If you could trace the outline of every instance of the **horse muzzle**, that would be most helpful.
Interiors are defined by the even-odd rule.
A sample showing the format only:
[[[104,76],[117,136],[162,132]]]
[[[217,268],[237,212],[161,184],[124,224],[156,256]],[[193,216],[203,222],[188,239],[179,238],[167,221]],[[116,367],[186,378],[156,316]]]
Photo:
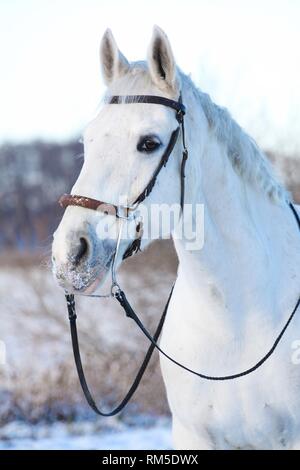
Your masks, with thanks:
[[[59,285],[69,292],[79,292],[90,293],[94,292],[96,288],[104,282],[109,271],[114,255],[116,247],[116,242],[110,239],[100,240],[91,226],[87,226],[86,230],[71,230],[67,232],[59,228],[55,234],[52,247],[52,260],[53,272]]]

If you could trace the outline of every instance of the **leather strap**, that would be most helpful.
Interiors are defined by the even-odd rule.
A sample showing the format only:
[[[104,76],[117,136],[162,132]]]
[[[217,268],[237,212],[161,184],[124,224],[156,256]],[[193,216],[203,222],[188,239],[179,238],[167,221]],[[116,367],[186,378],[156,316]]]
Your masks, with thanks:
[[[248,375],[256,370],[265,363],[268,358],[273,354],[276,348],[293,318],[300,304],[300,296],[295,307],[289,317],[281,331],[271,348],[255,365],[241,372],[229,375],[221,376],[206,375],[205,373],[195,371],[184,365],[173,358],[160,348],[156,341],[144,326],[137,315],[132,308],[123,291],[119,291],[116,295],[116,298],[125,311],[127,317],[131,318],[154,347],[165,357],[170,361],[182,369],[203,379],[214,381],[226,381],[236,379]]]
[[[59,198],[59,203],[61,207],[65,208],[70,205],[75,206],[79,206],[85,208],[91,209],[96,211],[100,211],[106,214],[117,216],[118,212],[118,207],[112,204],[108,204],[102,201],[87,197],[77,195],[65,194]]]
[[[177,113],[176,117],[177,117],[178,122],[181,122],[182,116],[184,116],[186,112],[186,109],[182,102],[180,94],[179,100],[177,101],[167,98],[161,96],[149,95],[115,95],[107,98],[107,102],[110,104],[140,104],[138,103],[147,104],[151,104],[162,105],[174,109]]]
[[[294,215],[298,225],[299,231],[300,229],[300,218],[293,204],[291,203],[289,203],[289,205]]]
[[[272,346],[268,352],[255,364],[251,367],[241,372],[223,376],[216,376],[204,374],[204,373],[195,371],[177,361],[162,350],[155,340],[144,326],[134,311],[126,297],[124,291],[120,290],[115,295],[116,298],[125,311],[126,316],[134,320],[134,321],[153,346],[165,357],[170,361],[179,367],[203,379],[214,381],[224,381],[236,379],[248,375],[256,370],[263,365],[274,352],[297,311],[300,304],[300,295],[294,308]],[[299,230],[300,230],[300,218],[293,204],[289,202],[289,205],[296,219]]]
[[[85,377],[80,352],[76,322],[75,300],[73,294],[66,294],[68,313],[70,324],[71,336],[74,358],[79,379],[83,392],[88,403],[93,410],[99,415],[106,417],[114,416],[120,412],[127,404],[135,392],[139,385],[155,349],[155,345],[151,343],[143,361],[131,386],[122,401],[110,412],[105,412],[99,409],[90,391]],[[174,286],[173,286],[170,293],[162,315],[153,337],[154,344],[157,342],[161,332],[167,312],[170,300],[172,296]]]
[[[159,164],[146,187],[143,191],[136,199],[133,204],[139,204],[145,200],[151,192],[156,182],[158,176],[162,168],[166,166],[169,158],[174,148],[178,138],[180,127],[177,127],[172,133],[172,134],[167,147],[161,159]]]
[[[113,416],[122,410],[126,405],[135,392],[142,378],[155,348],[165,357],[174,364],[192,374],[204,379],[212,381],[224,381],[236,379],[250,374],[263,365],[274,352],[297,311],[300,304],[300,296],[293,310],[269,351],[255,364],[251,367],[241,372],[234,374],[222,376],[214,376],[195,371],[177,361],[160,348],[157,342],[163,326],[174,287],[173,285],[163,312],[154,336],[150,334],[134,311],[126,297],[124,291],[120,290],[116,292],[115,297],[123,308],[127,317],[132,319],[145,336],[150,342],[150,346],[147,352],[144,360],[139,370],[133,383],[122,402],[110,412],[103,412],[97,406],[92,396],[87,384],[84,373],[81,359],[77,332],[75,302],[73,294],[66,294],[66,298],[71,332],[73,350],[76,367],[81,386],[88,403],[95,412],[102,416]],[[300,218],[293,204],[288,203],[295,217],[300,231]]]
[[[185,168],[188,157],[188,151],[186,146],[185,137],[185,133],[184,120],[182,120],[181,125],[182,134],[183,152],[182,157],[180,174],[181,190],[180,202],[181,210],[181,211],[183,215],[185,196]]]

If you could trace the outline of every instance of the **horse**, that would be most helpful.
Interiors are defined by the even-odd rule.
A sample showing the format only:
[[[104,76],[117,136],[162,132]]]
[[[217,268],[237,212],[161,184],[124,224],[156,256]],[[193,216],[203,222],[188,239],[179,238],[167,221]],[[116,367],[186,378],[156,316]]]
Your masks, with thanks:
[[[199,221],[193,216],[193,223],[199,231],[203,230],[204,244],[198,247],[189,245],[185,231],[185,219],[180,213],[170,226],[168,235],[158,228],[156,238],[172,236],[179,261],[178,272],[160,341],[160,347],[176,360],[194,370],[202,370],[205,374],[226,375],[250,367],[270,348],[299,297],[300,265],[300,239],[296,220],[290,209],[291,196],[280,182],[267,158],[252,138],[240,127],[227,110],[215,104],[176,64],[169,39],[159,27],[154,26],[146,61],[129,62],[120,51],[110,30],[106,31],[101,41],[100,56],[103,77],[107,90],[98,114],[87,126],[84,132],[84,164],[71,193],[118,205],[120,194],[132,203],[148,184],[177,124],[175,113],[170,107],[141,102],[114,106],[106,98],[112,96],[150,95],[183,102],[186,108],[185,123],[185,142],[190,154],[185,169],[185,205],[202,205],[204,217]],[[246,376],[226,381],[204,380],[178,367],[161,355],[160,363],[172,417],[173,446],[178,449],[300,449],[300,370],[293,359],[293,346],[299,338],[300,316],[298,312],[276,351],[258,370]],[[59,284],[70,292],[91,294],[105,284],[115,255],[120,222],[126,226],[126,236],[119,241],[116,265],[121,265],[124,254],[136,236],[136,222],[132,219],[120,220],[108,211],[100,212],[70,204],[66,209],[53,240],[53,270]],[[177,204],[181,198],[179,179],[182,151],[181,141],[177,139],[167,165],[162,168],[155,184],[142,203],[150,211],[153,206]],[[152,240],[141,235],[141,246],[143,250]]]

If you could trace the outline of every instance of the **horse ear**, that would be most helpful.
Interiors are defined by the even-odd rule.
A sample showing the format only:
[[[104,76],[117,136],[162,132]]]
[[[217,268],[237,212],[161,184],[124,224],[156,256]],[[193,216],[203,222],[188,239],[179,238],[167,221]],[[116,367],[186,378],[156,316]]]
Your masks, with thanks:
[[[115,79],[127,73],[130,67],[130,66],[127,60],[119,50],[115,40],[112,33],[110,29],[107,29],[104,34],[101,42],[100,49],[100,58],[102,70],[104,81],[107,86],[111,84]]]
[[[176,65],[169,40],[167,36],[162,29],[154,25],[152,37],[148,51],[148,64],[151,77],[155,84],[162,89],[168,89],[172,91],[177,91],[178,86],[177,82]]]

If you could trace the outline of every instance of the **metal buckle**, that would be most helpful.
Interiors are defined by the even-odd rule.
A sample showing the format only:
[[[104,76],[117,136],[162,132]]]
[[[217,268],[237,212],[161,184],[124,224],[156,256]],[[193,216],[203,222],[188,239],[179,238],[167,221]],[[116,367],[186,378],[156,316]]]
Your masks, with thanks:
[[[127,206],[117,206],[117,208],[116,217],[122,219],[130,221],[134,220],[136,217],[135,211],[138,205],[139,204],[135,204],[135,205],[129,207]]]
[[[179,124],[182,124],[184,118],[185,112],[186,111],[182,109],[178,109],[176,112],[176,118]]]
[[[132,220],[134,219],[134,215],[131,210],[131,208],[124,206],[117,206],[117,208],[116,217],[121,219],[128,220]]]

